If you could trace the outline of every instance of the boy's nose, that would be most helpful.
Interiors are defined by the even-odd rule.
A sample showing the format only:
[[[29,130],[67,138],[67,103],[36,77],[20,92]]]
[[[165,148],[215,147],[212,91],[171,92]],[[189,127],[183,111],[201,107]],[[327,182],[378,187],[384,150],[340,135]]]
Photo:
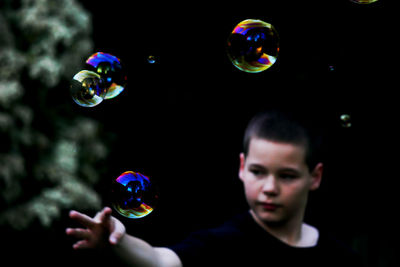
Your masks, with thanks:
[[[269,195],[277,195],[279,192],[279,187],[277,181],[277,180],[273,175],[269,175],[265,180],[262,189],[264,194]]]

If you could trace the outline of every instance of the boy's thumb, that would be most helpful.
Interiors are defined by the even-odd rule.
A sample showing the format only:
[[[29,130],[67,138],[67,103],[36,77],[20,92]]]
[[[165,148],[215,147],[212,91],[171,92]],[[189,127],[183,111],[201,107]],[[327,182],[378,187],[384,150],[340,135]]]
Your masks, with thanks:
[[[118,233],[112,233],[109,238],[109,241],[112,245],[116,245],[119,241],[120,237],[120,234]]]

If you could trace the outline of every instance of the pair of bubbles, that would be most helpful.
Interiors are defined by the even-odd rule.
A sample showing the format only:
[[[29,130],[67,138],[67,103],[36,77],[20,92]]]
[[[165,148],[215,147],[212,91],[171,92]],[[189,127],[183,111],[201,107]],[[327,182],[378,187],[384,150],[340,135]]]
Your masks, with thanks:
[[[123,69],[120,59],[110,54],[102,52],[97,52],[92,55],[86,60],[85,69],[80,71],[74,75],[70,88],[70,92],[73,100],[77,104],[84,107],[93,107],[99,104],[104,100],[112,99],[122,93],[126,87],[127,81],[127,77],[125,72]],[[156,64],[156,56],[150,55],[147,59],[148,64]]]
[[[122,67],[120,59],[110,54],[102,52],[98,52],[93,54],[86,60],[85,69],[80,71],[74,75],[70,88],[71,95],[76,104],[85,107],[92,107],[98,105],[104,100],[112,99],[120,94],[125,89],[127,81],[127,78]]]

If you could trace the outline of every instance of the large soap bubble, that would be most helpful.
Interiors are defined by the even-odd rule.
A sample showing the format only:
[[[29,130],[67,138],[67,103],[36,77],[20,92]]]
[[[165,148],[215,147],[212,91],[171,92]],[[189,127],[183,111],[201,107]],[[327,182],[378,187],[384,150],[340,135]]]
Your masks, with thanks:
[[[243,71],[251,73],[259,73],[271,67],[276,62],[279,50],[279,40],[278,33],[272,25],[261,20],[252,19],[248,19],[241,22],[234,28],[227,41],[227,52],[230,60],[234,66]]]
[[[107,91],[105,99],[110,99],[115,97],[119,95],[125,88],[127,79],[122,67],[120,59],[110,54],[102,52],[98,52],[93,54],[87,59],[86,63],[89,69],[99,74],[103,78],[105,82],[107,87]]]
[[[139,173],[130,171],[126,171],[112,182],[111,196],[112,200],[112,205],[116,211],[124,217],[136,219],[144,217],[150,214],[153,210],[158,198],[158,194],[154,184],[150,180],[150,178]]]

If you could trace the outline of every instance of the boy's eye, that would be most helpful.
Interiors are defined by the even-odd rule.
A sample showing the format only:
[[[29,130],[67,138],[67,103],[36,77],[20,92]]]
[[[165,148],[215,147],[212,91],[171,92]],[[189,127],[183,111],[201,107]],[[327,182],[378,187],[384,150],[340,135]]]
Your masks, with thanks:
[[[285,180],[293,180],[297,178],[298,176],[299,175],[291,174],[281,174],[281,175],[280,177]]]
[[[253,175],[258,176],[264,174],[264,171],[259,169],[250,169],[250,171]]]

